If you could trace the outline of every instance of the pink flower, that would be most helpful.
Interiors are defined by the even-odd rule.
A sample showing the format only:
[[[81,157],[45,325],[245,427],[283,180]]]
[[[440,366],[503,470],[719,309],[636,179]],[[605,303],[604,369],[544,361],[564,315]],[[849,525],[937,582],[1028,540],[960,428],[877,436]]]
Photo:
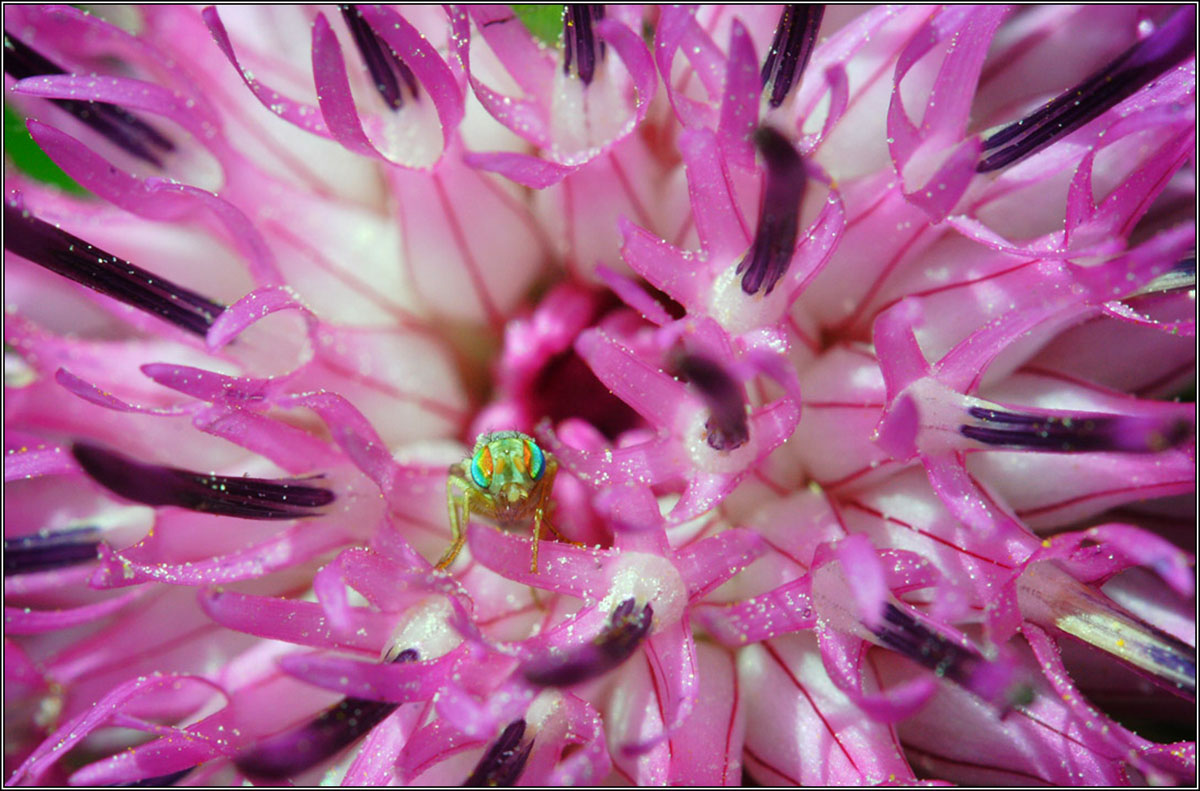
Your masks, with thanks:
[[[5,90],[38,145],[90,195],[56,189],[5,161],[5,776],[11,784],[210,785],[340,782],[350,785],[847,784],[1130,784],[1195,782],[1195,556],[1195,9],[1190,7],[564,7],[560,44],[542,43],[510,7],[133,7],[5,6]],[[446,481],[483,433],[528,434],[525,474],[554,481],[535,572],[525,529],[497,530],[478,514],[493,468]],[[433,567],[451,539],[446,500],[467,512],[464,549],[447,570]]]

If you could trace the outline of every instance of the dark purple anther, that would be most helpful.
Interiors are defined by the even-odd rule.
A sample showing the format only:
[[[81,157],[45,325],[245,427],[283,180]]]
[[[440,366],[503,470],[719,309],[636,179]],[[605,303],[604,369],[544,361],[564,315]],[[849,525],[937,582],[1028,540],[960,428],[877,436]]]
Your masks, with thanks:
[[[524,768],[533,744],[532,740],[522,743],[526,727],[525,719],[517,719],[509,724],[481,758],[477,766],[464,782],[463,787],[504,787],[513,786],[519,778]]]
[[[983,141],[984,157],[977,166],[977,172],[994,171],[1031,155],[1085,124],[1148,85],[1155,79],[1187,58],[1194,52],[1196,41],[1196,7],[1190,4],[1174,13],[1164,24],[1145,39],[1132,46],[1106,66],[1025,118],[1002,129]]]
[[[773,40],[762,69],[762,84],[765,90],[770,85],[769,103],[771,107],[779,107],[786,99],[792,88],[798,85],[813,51],[824,14],[824,5],[793,4],[784,7]]]
[[[987,445],[1053,452],[1119,452],[1142,453],[1158,452],[1178,445],[1194,433],[1194,425],[1181,417],[1084,414],[1069,416],[1042,416],[1008,412],[972,406],[966,411],[977,422],[962,425],[959,430],[964,436]]]
[[[72,446],[72,453],[86,473],[103,486],[122,497],[151,506],[174,506],[207,513],[250,519],[294,519],[317,515],[315,509],[333,502],[335,496],[329,489],[308,485],[308,479],[267,479],[233,476],[208,475],[181,469],[139,463],[127,457],[94,445],[77,442]]]
[[[945,678],[967,689],[986,701],[1006,710],[1012,706],[1026,704],[1032,700],[1032,692],[1027,684],[1016,681],[1013,669],[1007,665],[988,661],[975,651],[962,646],[935,632],[889,602],[884,608],[883,621],[871,630],[882,645],[901,654],[931,671],[939,678]]]
[[[758,223],[752,245],[738,266],[736,272],[743,275],[742,288],[745,293],[752,295],[765,288],[764,295],[769,294],[788,268],[794,252],[799,229],[799,209],[806,190],[807,172],[799,153],[784,136],[769,127],[762,127],[754,134],[754,141],[764,161],[766,168],[765,184]]]
[[[636,601],[631,598],[625,600],[614,609],[608,626],[591,642],[577,647],[562,655],[550,655],[527,662],[520,670],[526,679],[534,684],[557,687],[570,686],[602,675],[622,664],[646,637],[652,624],[653,609],[649,603],[635,613]]]
[[[571,74],[572,63],[580,80],[587,86],[593,80],[596,66],[604,54],[604,44],[595,38],[593,24],[604,18],[604,6],[599,4],[569,4],[564,7],[563,17],[564,25],[564,73]]]
[[[716,450],[732,450],[744,444],[749,439],[749,426],[745,406],[745,398],[741,385],[713,360],[694,354],[681,354],[674,362],[673,373],[686,377],[702,396],[710,412],[710,418],[706,423],[707,443]]]
[[[33,216],[10,197],[4,203],[4,247],[11,252],[60,275],[131,306],[160,317],[182,329],[202,336],[206,334],[216,317],[225,310],[225,306],[179,286],[95,247],[83,240]]]
[[[124,109],[111,103],[61,99],[50,99],[52,103],[64,110],[130,154],[161,168],[159,153],[174,151],[174,144],[155,129]],[[6,31],[4,35],[4,72],[18,80],[38,76],[65,74],[66,71]]]
[[[168,774],[145,778],[125,783],[116,784],[116,787],[150,787],[155,788],[172,786],[192,772],[196,767],[192,766]]]
[[[400,80],[404,82],[412,99],[416,100],[418,96],[418,85],[413,73],[400,57],[378,35],[363,17],[357,6],[351,5],[338,6],[381,97],[394,110],[400,109],[404,103]]]
[[[52,531],[41,531],[34,534],[4,539],[4,576],[8,576],[45,571],[81,564],[96,559],[101,530],[93,525]]]
[[[272,780],[294,776],[333,756],[367,733],[395,710],[399,704],[390,702],[368,700],[354,697],[347,697],[338,703],[323,711],[313,719],[299,726],[266,738],[239,754],[234,761],[239,770],[251,777]],[[416,649],[408,649],[397,655],[393,662],[413,662],[419,659]]]

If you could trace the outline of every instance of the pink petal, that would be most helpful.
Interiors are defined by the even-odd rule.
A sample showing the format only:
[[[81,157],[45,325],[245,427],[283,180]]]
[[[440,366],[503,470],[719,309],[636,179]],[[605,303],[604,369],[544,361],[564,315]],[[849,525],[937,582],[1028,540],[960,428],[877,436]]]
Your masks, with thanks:
[[[607,588],[604,560],[616,556],[610,551],[577,548],[557,541],[542,540],[539,544],[539,572],[530,572],[531,547],[529,539],[472,523],[467,532],[472,557],[508,579],[552,591],[586,599]]]
[[[697,669],[702,682],[698,688],[698,697],[693,712],[671,739],[670,783],[691,786],[732,786],[742,784],[742,752],[746,727],[744,706],[740,696],[736,665],[732,655],[712,645],[700,643],[697,647]]]
[[[814,628],[817,618],[811,597],[812,579],[806,575],[786,583],[764,594],[735,603],[721,606],[704,604],[695,610],[695,616],[711,635],[724,645],[734,648],[768,639],[777,635]]]
[[[333,138],[317,108],[288,98],[267,87],[252,77],[250,72],[241,65],[234,51],[228,34],[215,8],[210,6],[201,12],[205,22],[217,45],[225,56],[238,72],[247,86],[264,107],[295,126],[322,137]]]
[[[688,188],[698,233],[711,262],[731,262],[745,251],[751,240],[751,233],[739,209],[728,175],[724,167],[715,135],[707,130],[688,130],[681,134],[679,144],[689,175]]]
[[[354,650],[379,656],[394,625],[394,617],[356,609],[351,627],[336,633],[330,627],[319,604],[217,590],[206,590],[199,595],[200,606],[210,618],[228,628],[256,635],[267,639],[278,640],[315,648]]]
[[[62,447],[55,445],[48,446],[39,442],[33,447],[23,444],[16,447],[6,447],[4,461],[4,482],[50,475],[59,475],[77,473],[79,469],[73,458]]]
[[[271,250],[243,212],[234,205],[212,193],[195,187],[154,178],[142,180],[131,174],[118,169],[74,138],[54,128],[31,119],[28,124],[32,137],[61,168],[82,185],[114,205],[148,219],[167,221],[194,219],[208,222],[229,236],[245,257],[251,274],[258,285],[278,284],[284,282]]]
[[[723,71],[722,54],[707,33],[695,20],[693,10],[680,7],[664,7],[660,12],[660,19],[655,31],[654,57],[667,89],[667,94],[676,115],[685,127],[715,126],[711,106],[722,93]],[[687,96],[677,80],[671,77],[675,56],[682,49],[689,67],[685,72],[690,80],[693,73],[705,87],[707,103]]]
[[[831,683],[817,655],[816,638],[810,635],[790,635],[745,648],[738,661],[740,688],[745,697],[747,722],[770,722],[775,727],[747,729],[745,745],[746,771],[758,781],[771,784],[808,785],[883,783],[893,778],[900,783],[915,781],[891,727],[862,716],[858,708]]]
[[[149,589],[139,588],[95,603],[67,609],[49,610],[36,610],[26,607],[5,607],[5,631],[9,634],[35,634],[66,629],[84,624],[89,624],[121,610],[147,593]]]
[[[168,689],[184,681],[205,684],[221,692],[220,688],[202,678],[194,676],[174,676],[167,675],[133,679],[122,684],[98,701],[89,710],[63,725],[34,751],[7,781],[14,784],[26,780],[36,785],[50,768],[73,747],[97,729],[132,700]]]
[[[752,40],[740,20],[735,19],[731,31],[728,62],[726,68],[724,92],[721,104],[721,116],[717,131],[720,138],[733,147],[729,153],[738,155],[743,161],[753,168],[753,153],[749,144],[749,138],[757,126],[761,91],[760,71]]]
[[[445,656],[429,661],[394,664],[369,663],[326,654],[288,654],[280,659],[280,667],[287,673],[308,683],[348,696],[399,703],[430,700],[444,688],[449,673],[454,672],[465,656],[462,650],[455,650]]]
[[[731,528],[719,534],[689,545],[677,553],[675,563],[688,587],[688,600],[701,598],[723,583],[766,551],[766,547],[758,533],[742,528]]]
[[[346,533],[327,524],[324,529],[314,530],[311,525],[297,524],[268,540],[240,551],[203,560],[172,564],[154,560],[140,562],[134,549],[119,553],[101,546],[101,563],[90,582],[98,588],[122,587],[143,582],[156,581],[179,585],[211,585],[258,577],[271,572],[293,567],[345,543],[348,537]]]
[[[920,676],[881,692],[869,693],[863,690],[864,662],[869,644],[855,637],[828,629],[818,628],[816,632],[823,665],[835,686],[848,697],[875,722],[890,724],[909,718],[923,707],[937,690],[937,681],[931,676]]]

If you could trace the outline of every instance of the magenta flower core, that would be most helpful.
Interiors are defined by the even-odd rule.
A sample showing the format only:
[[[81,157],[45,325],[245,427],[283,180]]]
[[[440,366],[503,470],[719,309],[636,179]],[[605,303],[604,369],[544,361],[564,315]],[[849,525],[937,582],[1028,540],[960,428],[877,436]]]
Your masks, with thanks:
[[[158,6],[4,6],[6,98],[38,146],[84,190],[64,192],[5,159],[5,782],[15,785],[859,785],[863,784],[1088,785],[1195,784],[1196,9],[1191,6],[563,6],[557,42],[534,36],[522,6]]]

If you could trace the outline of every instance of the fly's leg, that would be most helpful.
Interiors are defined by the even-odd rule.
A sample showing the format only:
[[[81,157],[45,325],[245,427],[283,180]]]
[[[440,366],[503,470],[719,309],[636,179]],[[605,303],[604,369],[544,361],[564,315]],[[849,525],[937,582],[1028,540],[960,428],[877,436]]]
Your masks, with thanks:
[[[541,530],[543,510],[540,504],[535,513],[533,527],[531,566],[531,573],[538,574],[538,555],[539,537]]]
[[[470,515],[471,497],[470,484],[452,468],[447,483],[447,502],[452,538],[452,542],[434,568],[441,570],[448,568],[454,561],[465,543],[465,527]]]
[[[547,518],[547,513],[553,504],[550,498],[558,465],[554,458],[547,455],[547,466],[544,481],[540,488],[540,492],[537,505],[534,512],[531,572],[538,573],[538,544],[542,526],[549,528],[552,533],[562,541],[578,547],[586,545],[571,540],[562,535]]]

